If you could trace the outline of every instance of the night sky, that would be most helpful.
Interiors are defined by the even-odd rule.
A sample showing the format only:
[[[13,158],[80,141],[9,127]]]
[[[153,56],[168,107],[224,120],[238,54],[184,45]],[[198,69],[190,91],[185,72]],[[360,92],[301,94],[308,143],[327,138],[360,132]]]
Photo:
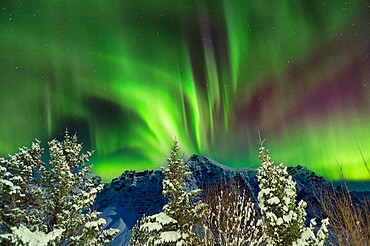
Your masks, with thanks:
[[[107,181],[129,169],[140,170],[157,168],[165,163],[164,156],[168,154],[174,138],[178,139],[186,158],[194,153],[208,156],[224,164],[234,167],[255,167],[259,166],[257,139],[259,130],[270,148],[273,160],[290,165],[301,164],[329,179],[337,179],[340,164],[347,178],[353,180],[369,180],[359,149],[370,164],[370,1],[349,0],[345,1],[270,1],[188,0],[184,1],[122,0],[73,1],[49,0],[22,1],[18,0],[2,0],[0,6],[0,157],[16,152],[18,146],[29,145],[36,137],[44,143],[63,134],[66,128],[77,135],[87,149],[94,149],[94,172]]]

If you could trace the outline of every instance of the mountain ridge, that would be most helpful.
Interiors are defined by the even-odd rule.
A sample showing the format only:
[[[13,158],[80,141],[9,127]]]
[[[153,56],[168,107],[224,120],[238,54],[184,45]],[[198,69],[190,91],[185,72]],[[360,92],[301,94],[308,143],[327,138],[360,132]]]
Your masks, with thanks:
[[[135,224],[141,218],[143,214],[148,215],[159,213],[166,203],[166,199],[162,194],[162,181],[164,177],[163,173],[159,170],[147,170],[142,172],[130,171],[126,171],[119,177],[112,180],[110,184],[106,185],[102,192],[98,194],[95,206],[98,211],[102,212],[102,216],[107,222],[106,228],[117,228],[121,231],[115,238],[111,245],[128,245],[132,228]],[[203,188],[219,183],[237,182],[241,187],[245,187],[251,191],[252,198],[255,203],[259,189],[256,174],[257,169],[245,168],[234,168],[228,167],[206,156],[193,155],[185,162],[192,174],[186,181],[187,185],[187,189],[194,189]],[[314,217],[314,210],[316,216],[323,217],[320,207],[320,198],[319,188],[329,191],[335,190],[334,186],[329,183],[322,177],[317,175],[305,167],[299,165],[295,167],[287,167],[288,173],[296,183],[297,202],[303,199],[310,206],[306,209],[307,215],[307,221]],[[354,201],[359,199],[354,195]]]

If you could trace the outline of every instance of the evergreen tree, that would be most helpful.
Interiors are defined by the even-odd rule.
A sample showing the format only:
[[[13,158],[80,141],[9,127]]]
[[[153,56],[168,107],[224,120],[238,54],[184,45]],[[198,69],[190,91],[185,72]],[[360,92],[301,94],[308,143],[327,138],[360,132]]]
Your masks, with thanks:
[[[149,246],[156,245],[173,245],[180,244],[185,245],[185,241],[181,239],[183,238],[182,232],[178,230],[178,222],[163,212],[159,213],[148,217],[144,215],[138,224],[133,227],[130,243],[130,245],[136,245],[134,246],[149,245]]]
[[[92,166],[86,165],[93,152],[80,153],[83,145],[78,144],[76,134],[72,137],[66,132],[64,141],[52,140],[49,144],[50,160],[47,164],[40,161],[43,151],[38,140],[32,144],[32,148],[21,147],[18,154],[8,156],[10,160],[0,159],[0,237],[1,243],[10,243],[20,245],[47,245],[51,244],[66,245],[102,245],[110,242],[118,230],[111,229],[101,231],[107,221],[98,217],[100,213],[92,209],[97,194],[103,187],[90,172]]]
[[[201,191],[201,189],[186,191],[186,186],[185,179],[189,177],[192,173],[187,171],[187,167],[184,162],[183,155],[178,156],[179,147],[176,139],[169,155],[166,159],[168,166],[162,168],[162,172],[166,175],[163,181],[163,195],[168,198],[168,202],[163,208],[163,212],[155,215],[143,218],[138,226],[134,227],[130,245],[213,245],[212,238],[206,224],[206,220],[210,212],[206,204],[200,201],[194,202],[194,201]]]
[[[305,227],[305,220],[306,214],[305,210],[306,204],[302,199],[296,206],[296,184],[288,173],[287,168],[283,163],[275,166],[269,155],[269,151],[263,145],[264,141],[259,138],[259,159],[263,162],[257,171],[257,176],[260,189],[258,196],[258,200],[261,211],[262,219],[260,220],[263,230],[264,240],[267,245],[324,245],[328,232],[326,228],[328,224],[328,220],[322,220],[322,226],[315,237],[314,228],[316,224],[314,218],[310,223],[310,227]]]

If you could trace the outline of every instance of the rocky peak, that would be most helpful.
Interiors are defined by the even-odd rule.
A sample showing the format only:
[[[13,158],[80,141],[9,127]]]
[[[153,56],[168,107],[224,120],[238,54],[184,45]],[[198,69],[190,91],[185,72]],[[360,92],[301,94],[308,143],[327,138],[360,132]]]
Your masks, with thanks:
[[[160,212],[166,201],[162,194],[162,180],[165,178],[161,171],[146,171],[142,172],[128,171],[124,172],[119,178],[113,179],[111,183],[104,188],[102,192],[98,194],[96,204],[97,210],[103,212],[102,217],[106,219],[108,228],[112,227],[119,228],[121,231],[111,245],[128,245],[130,237],[130,231],[138,219],[139,221],[143,214],[150,215]],[[231,168],[217,162],[206,156],[192,155],[186,163],[193,175],[186,180],[189,189],[195,189],[218,183],[223,183],[236,182],[251,191],[252,197],[255,201],[259,190],[256,175],[256,169],[243,168],[243,169]],[[309,219],[313,217],[313,211],[320,211],[320,197],[316,188],[333,189],[331,185],[322,178],[306,168],[299,165],[295,167],[288,167],[288,172],[297,184],[297,200],[305,200],[309,205],[306,211]]]

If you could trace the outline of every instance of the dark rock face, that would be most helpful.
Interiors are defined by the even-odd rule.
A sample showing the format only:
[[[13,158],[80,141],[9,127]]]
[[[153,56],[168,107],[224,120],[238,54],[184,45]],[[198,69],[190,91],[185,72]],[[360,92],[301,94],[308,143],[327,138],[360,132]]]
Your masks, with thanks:
[[[112,180],[111,184],[104,188],[104,190],[98,195],[97,202],[97,209],[100,211],[106,207],[113,205],[124,208],[126,213],[130,213],[142,215],[143,214],[150,215],[161,211],[166,202],[164,197],[162,195],[162,181],[164,177],[161,171],[152,171],[138,172],[130,171],[125,173],[120,177]],[[141,216],[133,220],[129,226],[133,226],[137,220],[141,219]]]
[[[138,220],[140,220],[143,214],[150,215],[158,213],[166,203],[165,199],[162,195],[162,182],[164,175],[159,171],[151,171],[139,172],[127,171],[118,178],[112,180],[111,184],[107,185],[97,197],[96,208],[97,210],[102,212],[101,216],[107,220],[106,228],[117,228],[121,230],[111,245],[128,245],[130,238],[130,234],[131,230]]]
[[[107,228],[115,227],[121,230],[111,245],[128,245],[131,230],[135,223],[141,218],[143,214],[150,215],[160,212],[166,201],[162,194],[162,181],[164,176],[161,171],[149,171],[141,172],[127,171],[119,177],[115,179],[108,185],[104,189],[97,197],[97,201],[96,206],[97,210],[103,212],[101,216],[107,220]],[[242,187],[248,188],[251,192],[252,198],[256,200],[259,189],[255,169],[238,169],[225,166],[207,157],[202,156],[192,155],[187,162],[189,169],[192,173],[192,177],[186,180],[189,189],[203,188],[206,186],[221,183],[237,182]],[[297,184],[297,203],[302,199],[308,203],[307,214],[307,221],[314,217],[313,210],[320,217],[322,216],[319,189],[324,189],[329,191],[333,191],[333,187],[321,177],[302,166],[288,167],[288,172]]]

